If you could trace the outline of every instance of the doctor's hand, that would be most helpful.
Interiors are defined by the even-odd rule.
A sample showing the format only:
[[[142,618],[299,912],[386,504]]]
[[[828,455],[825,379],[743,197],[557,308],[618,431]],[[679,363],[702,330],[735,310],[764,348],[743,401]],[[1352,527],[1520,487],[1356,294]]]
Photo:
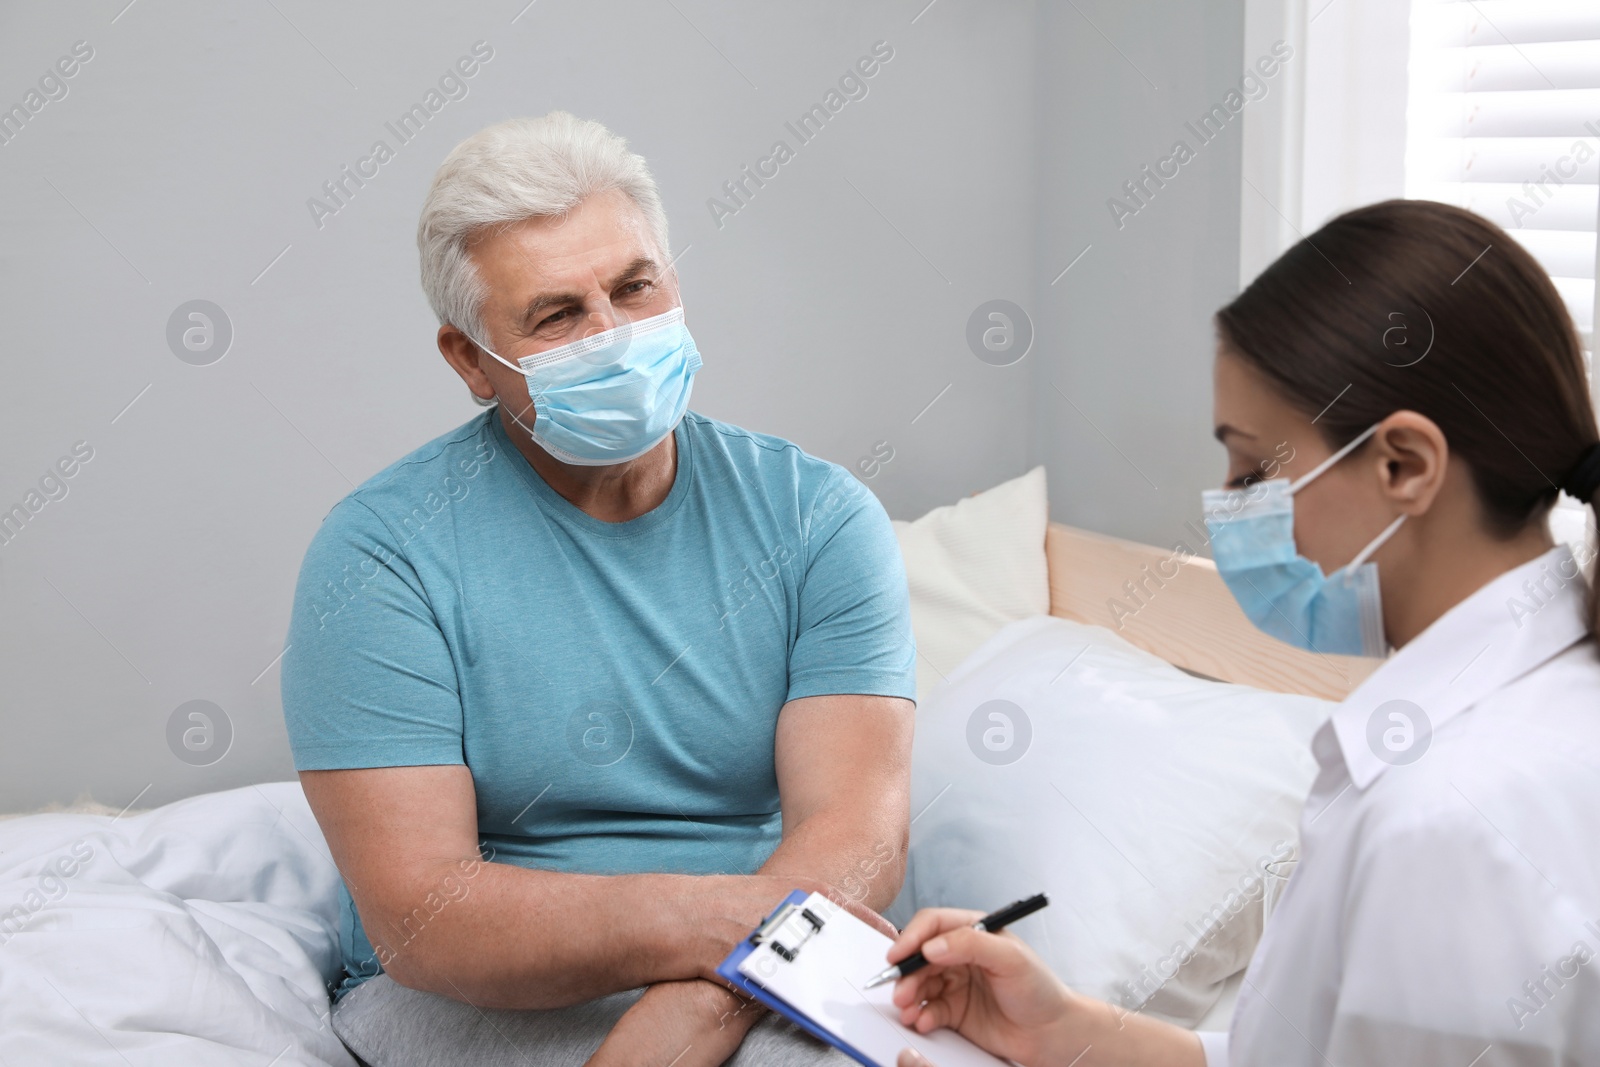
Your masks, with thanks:
[[[897,963],[921,949],[929,964],[897,982],[893,998],[903,1024],[923,1034],[939,1027],[950,1028],[989,1052],[1030,1067],[1076,1064],[1080,1067],[1205,1067],[1205,1055],[1198,1036],[1189,1031],[1070,991],[1028,946],[1007,932],[987,933],[971,928],[983,913],[956,909],[928,909],[917,913],[887,954],[888,963]],[[896,1067],[930,1067],[928,1060],[908,1048],[901,1053]]]
[[[956,909],[925,909],[913,918],[888,952],[888,963],[897,963],[920,949],[929,965],[897,981],[893,997],[903,1024],[923,1034],[939,1027],[950,1028],[986,1050],[1026,1065],[1038,1064],[1061,1045],[1074,1008],[1074,996],[1027,945],[1007,932],[989,933],[971,928],[983,913]],[[897,1067],[927,1067],[927,1061],[909,1049],[902,1053]]]

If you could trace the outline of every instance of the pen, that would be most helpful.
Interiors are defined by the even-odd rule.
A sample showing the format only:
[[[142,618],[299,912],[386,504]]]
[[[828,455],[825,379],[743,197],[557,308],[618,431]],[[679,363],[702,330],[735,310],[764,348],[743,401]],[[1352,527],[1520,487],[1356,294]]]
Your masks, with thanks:
[[[1032,897],[1012,903],[973,923],[973,929],[990,932],[997,932],[1006,926],[1046,907],[1049,902],[1046,894],[1041,893]],[[897,964],[891,966],[868,981],[865,988],[870,989],[910,974],[926,966],[929,961],[919,951]]]

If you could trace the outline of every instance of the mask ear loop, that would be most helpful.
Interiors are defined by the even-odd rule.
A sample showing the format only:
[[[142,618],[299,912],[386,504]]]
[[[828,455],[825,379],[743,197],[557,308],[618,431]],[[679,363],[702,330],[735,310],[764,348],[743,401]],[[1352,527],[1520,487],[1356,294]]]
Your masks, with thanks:
[[[1381,422],[1373,425],[1335,452],[1305,475],[1293,482],[1288,491],[1291,496],[1299,491],[1362,444],[1375,433]]]
[[[1291,483],[1287,493],[1293,495],[1357,448],[1373,435],[1382,422],[1372,425],[1299,479]],[[1408,516],[1402,513],[1347,564],[1338,570],[1352,573],[1366,562],[1392,537]]]
[[[1408,516],[1402,513],[1347,565],[1344,569],[1352,572],[1364,564],[1392,537]]]
[[[500,356],[492,350],[474,340],[474,344],[491,357],[501,363],[509,369],[519,374],[525,376],[527,372],[519,366],[514,364]]]
[[[467,335],[472,342],[484,352],[510,369],[526,378],[528,372],[522,368],[505,359],[486,346]],[[516,424],[532,437],[533,431],[518,416],[515,412],[507,408],[508,413]],[[530,394],[529,407],[534,407],[535,403]],[[499,400],[498,395],[495,400]]]

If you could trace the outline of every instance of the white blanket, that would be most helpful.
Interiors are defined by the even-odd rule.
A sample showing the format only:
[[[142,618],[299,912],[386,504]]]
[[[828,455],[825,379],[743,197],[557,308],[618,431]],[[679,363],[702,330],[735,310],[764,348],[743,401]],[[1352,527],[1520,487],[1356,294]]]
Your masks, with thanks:
[[[70,1063],[142,1067],[355,1065],[329,1027],[327,984],[338,975],[337,872],[298,784],[290,781],[205,795],[124,817],[52,814],[0,821],[0,1064]]]

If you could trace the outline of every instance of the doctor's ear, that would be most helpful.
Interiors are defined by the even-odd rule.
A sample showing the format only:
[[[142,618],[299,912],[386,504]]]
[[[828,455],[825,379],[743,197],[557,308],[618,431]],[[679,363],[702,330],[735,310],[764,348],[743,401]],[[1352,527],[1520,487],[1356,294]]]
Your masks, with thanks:
[[[1383,420],[1372,439],[1368,459],[1380,480],[1381,490],[1403,513],[1413,516],[1422,515],[1430,509],[1444,485],[1449,461],[1449,448],[1443,432],[1431,419],[1412,411],[1399,411]]]

